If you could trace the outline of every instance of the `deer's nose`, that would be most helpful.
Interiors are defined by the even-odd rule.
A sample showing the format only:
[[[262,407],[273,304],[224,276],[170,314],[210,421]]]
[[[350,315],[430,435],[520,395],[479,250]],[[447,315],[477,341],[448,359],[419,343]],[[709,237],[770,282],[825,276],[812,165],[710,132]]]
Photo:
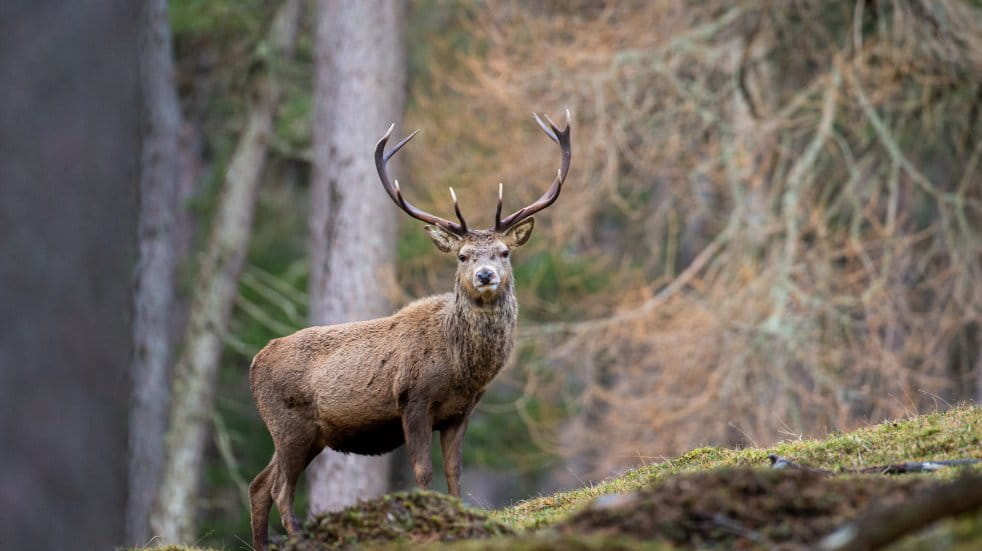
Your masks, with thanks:
[[[495,277],[495,273],[492,269],[482,268],[476,274],[477,279],[483,284],[488,284],[492,282]]]

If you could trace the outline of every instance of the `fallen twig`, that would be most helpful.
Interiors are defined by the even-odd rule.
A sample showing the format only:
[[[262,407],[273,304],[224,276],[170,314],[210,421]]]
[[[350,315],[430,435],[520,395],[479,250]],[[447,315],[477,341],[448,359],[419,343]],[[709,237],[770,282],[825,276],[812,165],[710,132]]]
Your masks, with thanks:
[[[799,469],[822,473],[827,475],[840,474],[901,474],[925,472],[932,472],[948,467],[972,465],[982,462],[982,460],[973,458],[916,462],[908,462],[888,465],[867,467],[858,469],[844,469],[836,472],[797,463],[787,458],[774,454],[768,456],[771,463],[771,467],[775,469]]]
[[[868,467],[854,472],[878,474],[901,474],[925,472],[933,472],[947,467],[968,465],[980,463],[982,460],[969,458],[967,459],[962,459],[916,462],[909,462],[882,466]]]

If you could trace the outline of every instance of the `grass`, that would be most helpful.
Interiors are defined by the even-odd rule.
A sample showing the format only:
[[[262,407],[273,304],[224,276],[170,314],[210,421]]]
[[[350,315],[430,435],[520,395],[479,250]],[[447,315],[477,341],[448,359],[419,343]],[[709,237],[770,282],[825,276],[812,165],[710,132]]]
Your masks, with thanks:
[[[519,530],[533,529],[558,522],[602,495],[631,492],[670,476],[725,467],[761,467],[769,464],[768,455],[775,454],[792,459],[797,462],[834,471],[910,461],[937,460],[969,457],[982,458],[982,407],[961,406],[948,411],[886,422],[849,433],[833,435],[821,440],[802,440],[782,443],[768,448],[733,449],[714,447],[697,448],[677,458],[631,470],[619,477],[582,488],[527,500],[508,508],[492,511],[491,517]]]
[[[457,550],[484,549],[673,549],[665,543],[635,540],[602,533],[569,533],[570,521],[601,496],[612,494],[630,494],[646,488],[649,496],[660,486],[697,473],[719,476],[719,470],[769,466],[768,454],[777,454],[799,463],[834,471],[914,461],[972,458],[982,458],[982,406],[960,406],[947,411],[886,422],[848,433],[831,435],[823,439],[785,442],[766,448],[731,449],[715,447],[698,448],[680,457],[630,470],[618,477],[574,490],[522,501],[510,507],[487,512],[488,522],[497,523],[521,535],[432,545],[437,547]],[[935,527],[915,538],[907,538],[904,549],[931,549],[940,541],[945,541],[950,549],[972,549],[982,538],[982,514],[947,521],[941,528]],[[965,469],[946,469],[930,475],[905,475],[891,479],[923,478],[933,480],[955,477]],[[171,546],[154,548],[153,551],[207,551],[190,547]],[[400,548],[412,542],[403,541],[390,547]],[[978,472],[982,467],[969,467]]]

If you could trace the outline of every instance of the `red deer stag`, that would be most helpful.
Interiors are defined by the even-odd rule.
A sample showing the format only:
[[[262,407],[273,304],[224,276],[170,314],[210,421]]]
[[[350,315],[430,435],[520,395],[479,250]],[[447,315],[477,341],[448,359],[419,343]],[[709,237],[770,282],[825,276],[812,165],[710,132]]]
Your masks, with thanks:
[[[428,213],[409,203],[385,169],[388,160],[416,135],[416,131],[385,152],[392,126],[376,145],[375,160],[382,187],[406,214],[428,224],[423,228],[440,251],[456,254],[458,262],[453,292],[414,301],[389,317],[366,321],[303,329],[289,336],[272,340],[252,361],[250,376],[253,397],[276,446],[272,459],[250,485],[251,519],[255,549],[266,549],[269,510],[274,500],[286,529],[292,535],[301,527],[291,507],[298,478],[312,459],[325,447],[342,452],[369,455],[384,454],[406,443],[418,485],[427,489],[432,477],[430,451],[432,432],[439,430],[449,494],[459,497],[462,442],[468,418],[488,385],[504,365],[512,349],[518,310],[509,256],[511,249],[527,243],[534,225],[533,214],[551,205],[558,198],[569,168],[571,156],[569,113],[563,130],[534,116],[542,130],[561,147],[561,164],[553,184],[538,200],[501,219],[502,191],[500,183],[494,228],[485,230],[469,229],[451,188],[458,224]]]

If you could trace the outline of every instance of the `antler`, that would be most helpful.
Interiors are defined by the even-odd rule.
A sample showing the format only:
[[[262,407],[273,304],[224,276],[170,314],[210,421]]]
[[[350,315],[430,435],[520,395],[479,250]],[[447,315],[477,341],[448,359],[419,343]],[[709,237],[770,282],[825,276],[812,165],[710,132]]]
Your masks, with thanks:
[[[467,225],[460,210],[455,193],[451,187],[450,191],[456,215],[460,222],[459,224],[433,215],[421,210],[410,203],[402,196],[398,181],[390,182],[386,169],[387,162],[394,155],[420,131],[417,130],[397,143],[389,152],[383,151],[394,127],[393,123],[376,145],[375,154],[375,161],[378,173],[383,187],[390,197],[401,209],[414,218],[438,226],[446,231],[462,236],[468,232]]]
[[[547,135],[560,146],[562,154],[562,160],[555,179],[549,189],[535,202],[517,211],[503,219],[500,218],[502,203],[502,185],[499,184],[498,204],[496,209],[494,230],[499,233],[503,233],[523,220],[548,207],[558,198],[570,165],[571,156],[570,133],[570,114],[567,108],[566,113],[566,122],[564,130],[559,130],[547,115],[543,115],[548,123],[548,127],[537,114],[533,113],[535,120]]]

